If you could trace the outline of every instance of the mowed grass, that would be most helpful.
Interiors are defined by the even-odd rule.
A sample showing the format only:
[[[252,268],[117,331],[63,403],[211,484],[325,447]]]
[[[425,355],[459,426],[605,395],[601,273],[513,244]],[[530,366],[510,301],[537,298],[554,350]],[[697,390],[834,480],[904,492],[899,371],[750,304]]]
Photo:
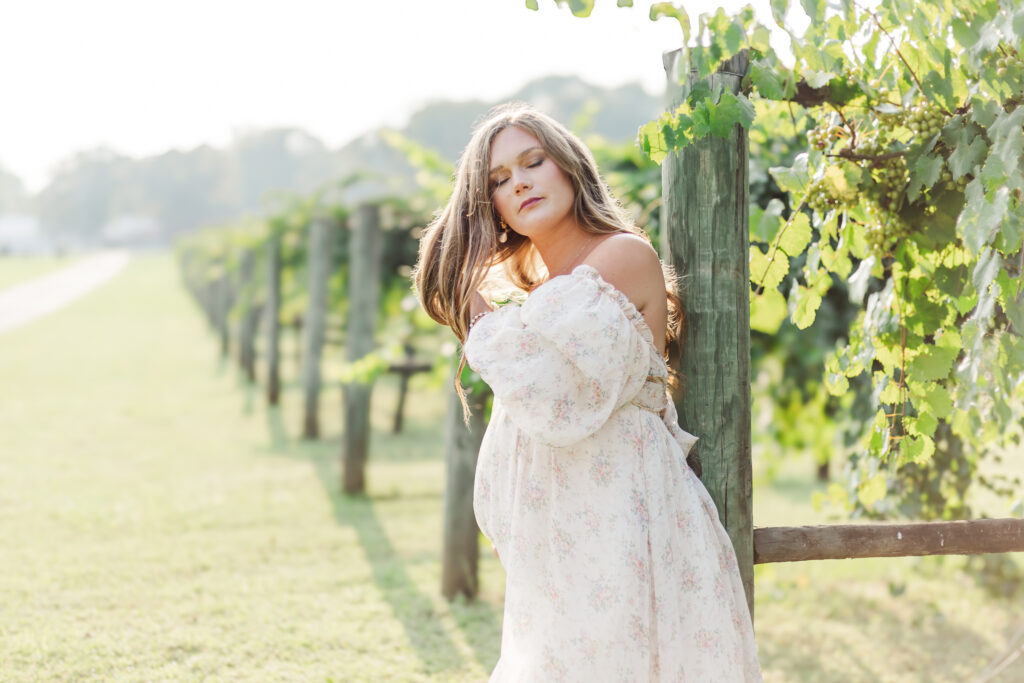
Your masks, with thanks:
[[[180,285],[170,255],[139,256],[118,277],[63,311],[0,338],[0,641],[0,681],[397,681],[485,679],[498,657],[504,575],[485,544],[481,554],[481,598],[474,603],[449,603],[439,596],[443,480],[442,434],[446,399],[414,378],[403,435],[390,434],[397,382],[389,377],[375,387],[368,496],[352,499],[338,495],[341,401],[338,389],[326,390],[321,403],[323,439],[310,443],[295,439],[301,420],[297,387],[288,384],[281,409],[267,410],[261,393],[243,382],[233,362],[219,360],[216,339]],[[989,597],[956,568],[961,558],[899,558],[766,565],[755,568],[755,626],[766,681],[969,681],[1009,647],[1024,618],[1022,602]],[[755,526],[829,522],[811,507],[813,465],[793,461],[773,485],[755,485]],[[994,680],[1024,680],[1022,656]],[[284,376],[297,377],[289,334]]]
[[[48,273],[70,265],[78,260],[79,256],[19,256],[0,254],[0,291],[8,287]]]
[[[405,435],[375,432],[367,498],[350,500],[337,496],[340,392],[324,392],[322,442],[297,442],[299,396],[290,390],[280,411],[266,411],[260,395],[246,390],[233,367],[219,363],[215,339],[177,281],[170,256],[145,256],[133,261],[118,277],[59,313],[0,338],[0,673],[2,681],[222,681],[481,680],[497,660],[500,637],[501,574],[493,556],[483,555],[484,592],[477,604],[447,603],[439,594],[442,487],[441,445],[423,437],[435,434],[445,407],[419,393],[410,398]],[[389,426],[395,384],[378,386],[375,424]]]
[[[981,681],[1003,661],[1009,662],[991,681],[1024,681],[1024,599],[989,595],[963,568],[964,556],[934,556],[832,560],[755,565],[755,630],[766,681]],[[814,465],[811,460],[786,462],[773,485],[754,485],[754,527],[850,523],[814,510],[809,501],[813,491],[826,489],[814,480]],[[983,511],[991,517],[1010,517],[1006,509],[993,504]],[[1017,472],[1024,474],[1024,458],[1019,451],[1014,454]],[[1009,555],[1021,566],[1024,557],[1017,553]]]

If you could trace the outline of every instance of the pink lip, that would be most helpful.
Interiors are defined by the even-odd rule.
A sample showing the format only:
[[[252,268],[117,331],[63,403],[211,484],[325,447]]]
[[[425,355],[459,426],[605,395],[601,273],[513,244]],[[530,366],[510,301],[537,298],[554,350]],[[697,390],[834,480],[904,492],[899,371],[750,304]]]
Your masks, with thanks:
[[[538,202],[543,198],[540,197],[531,197],[524,201],[521,205],[519,211],[521,211],[530,206]]]

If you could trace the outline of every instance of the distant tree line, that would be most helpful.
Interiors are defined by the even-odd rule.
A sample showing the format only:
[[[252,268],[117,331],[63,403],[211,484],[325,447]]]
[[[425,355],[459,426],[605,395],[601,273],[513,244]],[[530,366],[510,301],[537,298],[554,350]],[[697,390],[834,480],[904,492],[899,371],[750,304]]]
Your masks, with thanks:
[[[250,132],[240,136],[223,150],[205,145],[186,151],[175,150],[144,158],[132,158],[103,147],[79,152],[64,161],[43,190],[31,197],[18,177],[0,167],[0,214],[34,213],[46,235],[87,243],[101,243],[104,226],[121,216],[140,216],[155,220],[166,243],[203,226],[230,222],[249,216],[265,216],[280,208],[291,197],[304,195],[345,178],[343,200],[351,205],[373,196],[410,196],[417,190],[416,171],[404,155],[375,131],[359,137],[335,150],[302,129],[283,128]],[[639,125],[659,112],[660,101],[633,84],[610,90],[592,86],[574,77],[551,77],[534,81],[508,98],[529,101],[562,120],[584,122],[583,130],[613,141],[633,140]],[[465,102],[437,101],[417,110],[401,133],[407,138],[432,149],[452,163],[465,143],[472,125],[496,103],[476,100]]]

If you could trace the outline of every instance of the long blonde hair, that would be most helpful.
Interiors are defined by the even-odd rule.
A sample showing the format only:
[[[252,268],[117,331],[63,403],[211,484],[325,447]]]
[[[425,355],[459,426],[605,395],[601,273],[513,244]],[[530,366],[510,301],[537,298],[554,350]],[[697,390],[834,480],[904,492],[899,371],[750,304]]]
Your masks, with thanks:
[[[549,157],[569,177],[574,193],[573,217],[585,231],[592,234],[633,233],[651,242],[647,235],[635,225],[601,179],[592,153],[572,132],[550,117],[524,103],[513,102],[496,107],[476,128],[458,163],[453,192],[446,206],[425,230],[420,240],[418,261],[412,275],[421,305],[431,318],[451,328],[460,342],[464,343],[468,333],[470,300],[473,293],[479,289],[495,265],[504,264],[504,276],[513,287],[529,293],[542,282],[541,260],[530,240],[509,229],[506,243],[499,242],[499,219],[492,204],[489,174],[491,149],[495,137],[506,128],[516,126],[535,136]],[[671,266],[663,265],[668,303],[667,342],[675,341],[684,322],[681,303],[676,293],[676,279]],[[469,412],[460,378],[465,362],[464,352],[454,381],[467,421]]]

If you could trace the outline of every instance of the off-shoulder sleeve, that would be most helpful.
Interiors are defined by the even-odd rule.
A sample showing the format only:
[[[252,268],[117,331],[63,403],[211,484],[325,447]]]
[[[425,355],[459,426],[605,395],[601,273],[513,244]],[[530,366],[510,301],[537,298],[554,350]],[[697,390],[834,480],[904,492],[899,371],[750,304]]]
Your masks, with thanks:
[[[607,421],[613,412],[634,398],[646,380],[650,365],[650,347],[624,309],[625,295],[600,278],[596,269],[580,266],[570,274],[551,279],[535,290],[522,305],[506,305],[480,319],[472,328],[465,344],[466,361],[488,384],[514,424],[532,438],[556,447],[568,446],[596,433]]]

